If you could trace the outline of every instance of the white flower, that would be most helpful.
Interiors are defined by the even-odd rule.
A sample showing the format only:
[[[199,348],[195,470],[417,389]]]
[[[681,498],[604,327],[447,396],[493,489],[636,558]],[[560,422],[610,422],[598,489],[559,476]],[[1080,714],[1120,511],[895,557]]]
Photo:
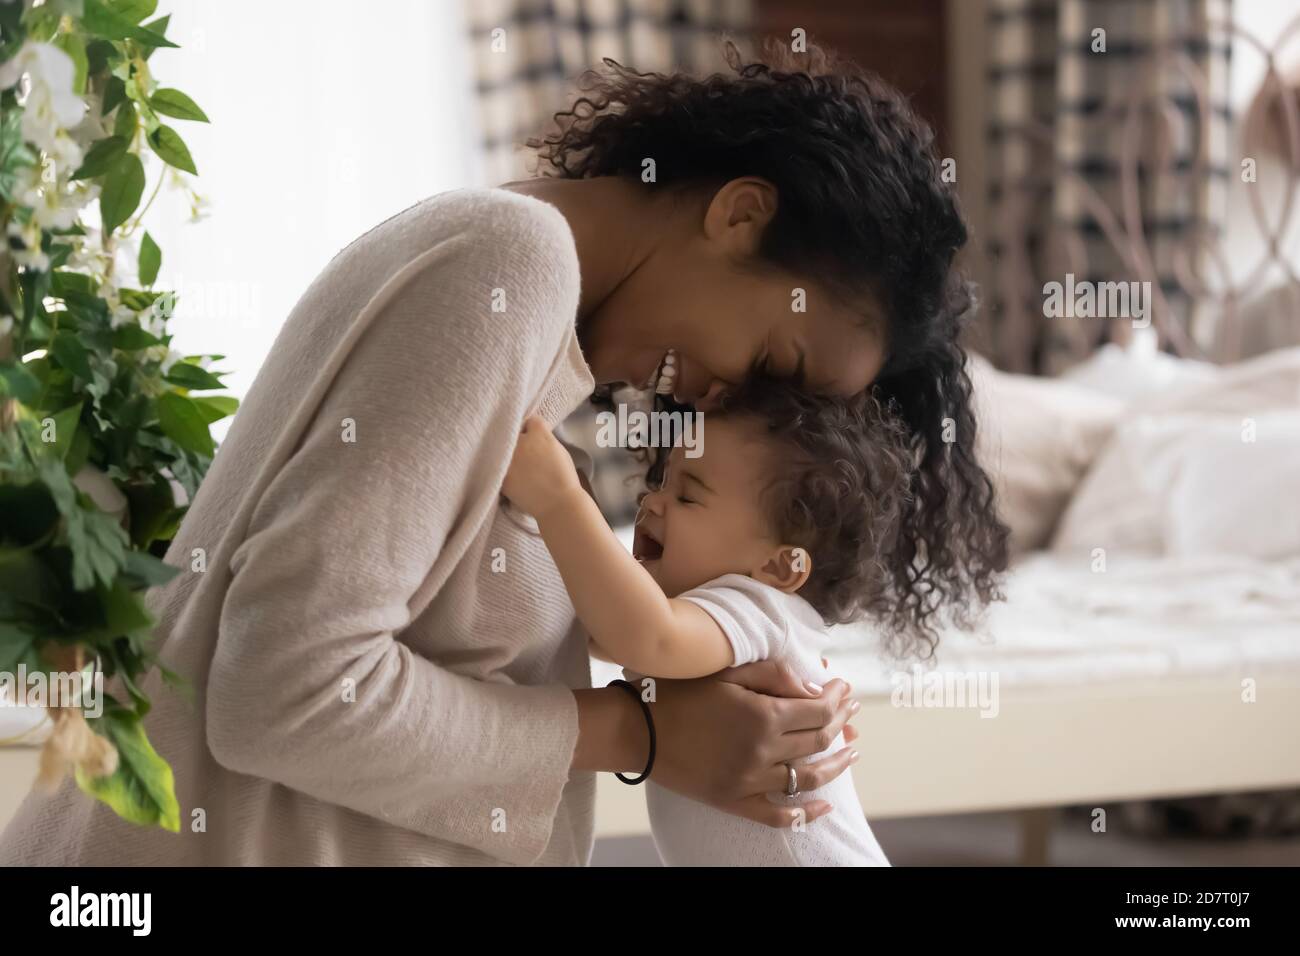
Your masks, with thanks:
[[[58,131],[46,150],[59,172],[60,176],[65,176],[76,170],[82,164],[83,154],[81,146],[70,136],[65,131]]]
[[[137,314],[127,306],[121,303],[116,287],[105,283],[100,289],[100,296],[107,304],[110,315],[110,324],[113,329],[132,324],[138,324]]]
[[[51,44],[27,41],[13,58],[0,66],[0,89],[7,89],[16,85],[25,74],[30,81],[23,105],[23,137],[49,153],[68,156],[68,145],[58,143],[60,133],[80,124],[87,108],[83,99],[72,90],[75,74],[75,64],[66,52]],[[75,148],[75,144],[65,134],[64,139]]]
[[[10,243],[12,257],[21,265],[37,271],[48,271],[50,262],[49,257],[41,249],[42,230],[39,224],[34,217],[24,225],[12,219],[8,224],[8,236],[19,239],[23,248],[17,249]]]
[[[159,344],[143,350],[144,357],[150,360],[160,361],[160,371],[163,376],[167,375],[172,367],[183,358],[182,354],[167,346]]]
[[[166,322],[172,315],[175,309],[176,301],[175,292],[164,292],[154,300],[147,312],[144,325],[147,331],[159,338],[166,333]]]
[[[50,182],[42,175],[42,166],[30,166],[17,171],[14,192],[15,198],[19,205],[27,207],[32,211],[31,219],[42,229],[67,229],[75,223],[81,209],[99,195],[99,186],[82,182],[71,183],[61,180]]]
[[[119,304],[110,309],[110,324],[111,328],[116,329],[125,325],[138,324],[138,319],[136,314],[128,307]]]
[[[191,211],[190,222],[195,223],[199,222],[209,217],[211,208],[211,204],[209,200],[195,192],[191,192]]]

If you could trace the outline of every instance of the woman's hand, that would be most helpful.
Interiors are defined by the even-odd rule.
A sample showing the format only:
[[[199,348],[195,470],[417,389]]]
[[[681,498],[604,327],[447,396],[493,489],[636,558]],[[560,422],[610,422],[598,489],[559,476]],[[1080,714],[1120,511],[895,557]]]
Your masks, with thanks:
[[[659,751],[651,778],[661,786],[736,815],[775,827],[790,826],[795,810],[768,801],[766,793],[783,791],[788,783],[785,762],[817,754],[831,745],[858,706],[851,698],[849,685],[838,679],[829,681],[818,696],[782,664],[765,661],[726,670],[712,677],[692,680],[656,680],[654,712]],[[835,754],[797,768],[800,791],[812,790],[833,780],[857,758],[848,746]],[[800,805],[807,823],[831,811],[830,805],[822,799]]]
[[[572,457],[539,416],[530,416],[524,423],[501,492],[519,509],[538,518],[576,494],[585,494]]]

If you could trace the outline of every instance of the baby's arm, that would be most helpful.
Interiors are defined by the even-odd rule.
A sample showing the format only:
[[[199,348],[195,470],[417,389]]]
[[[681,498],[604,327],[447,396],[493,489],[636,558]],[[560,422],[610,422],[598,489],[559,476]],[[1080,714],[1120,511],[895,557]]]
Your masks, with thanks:
[[[635,671],[664,678],[693,678],[711,674],[733,664],[734,652],[723,631],[706,611],[689,601],[668,599],[648,572],[629,554],[605,521],[593,499],[582,490],[571,458],[539,418],[526,421],[502,490],[508,499],[535,517],[548,548],[562,576],[577,613],[593,640],[616,662]]]

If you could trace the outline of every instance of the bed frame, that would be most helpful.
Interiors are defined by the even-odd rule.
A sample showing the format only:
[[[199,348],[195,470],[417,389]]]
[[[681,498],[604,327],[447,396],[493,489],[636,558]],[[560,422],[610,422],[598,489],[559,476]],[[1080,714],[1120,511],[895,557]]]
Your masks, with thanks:
[[[982,719],[975,710],[895,708],[885,696],[861,696],[862,709],[852,722],[860,736],[853,745],[862,756],[851,771],[868,820],[996,811],[1019,811],[1021,826],[1021,863],[1041,866],[1049,861],[1048,833],[1054,808],[1073,805],[1107,809],[1116,801],[1162,797],[1300,787],[1300,668],[1294,670],[1260,674],[1255,703],[1243,703],[1237,676],[1184,677],[1028,688],[1000,687],[1000,712],[995,719]],[[596,837],[646,835],[650,830],[642,791],[603,773],[598,778]]]

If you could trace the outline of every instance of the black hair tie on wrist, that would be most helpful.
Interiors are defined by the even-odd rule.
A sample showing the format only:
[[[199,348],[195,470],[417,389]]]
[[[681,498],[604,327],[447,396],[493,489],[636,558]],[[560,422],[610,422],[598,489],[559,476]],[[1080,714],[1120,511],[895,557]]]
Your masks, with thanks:
[[[650,774],[654,764],[656,753],[656,734],[651,712],[649,706],[633,684],[625,680],[617,679],[610,682],[607,686],[619,686],[627,690],[639,704],[645,717],[649,734],[649,757],[644,770],[638,777],[630,779],[620,772],[615,772],[616,777],[625,784],[634,785],[644,782]]]

